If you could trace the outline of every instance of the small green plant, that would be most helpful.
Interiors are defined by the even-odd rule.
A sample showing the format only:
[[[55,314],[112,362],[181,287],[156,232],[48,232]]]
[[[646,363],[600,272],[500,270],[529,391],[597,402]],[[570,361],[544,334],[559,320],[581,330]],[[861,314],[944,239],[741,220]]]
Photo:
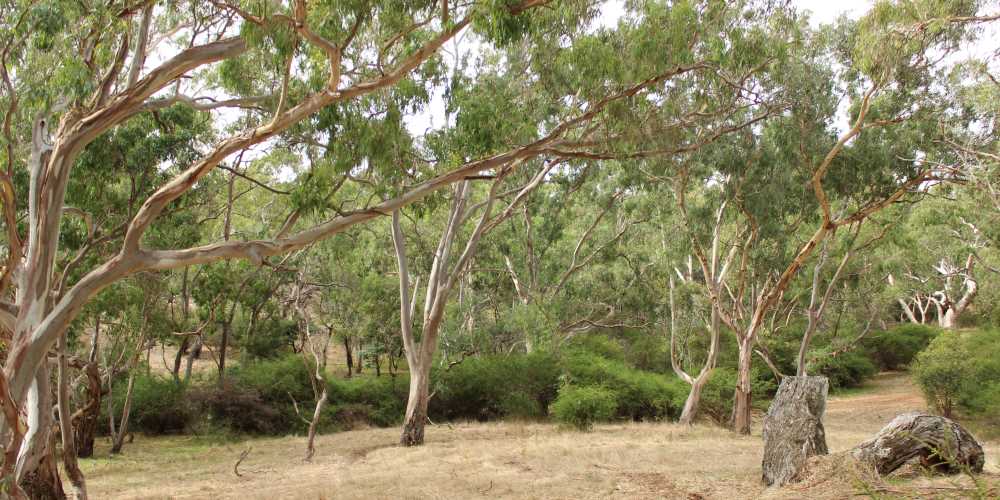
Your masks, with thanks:
[[[959,335],[955,334],[948,334],[934,341],[928,349],[918,355],[911,371],[916,382],[920,387],[929,403],[937,411],[947,417],[951,417],[962,391],[964,384],[968,383],[969,375],[969,354]]]
[[[974,330],[962,332],[946,332],[937,337],[926,350],[918,355],[911,369],[914,379],[924,393],[929,405],[945,416],[951,416],[954,411],[959,408],[968,415],[992,417],[1000,412],[1000,360],[1000,330]]]
[[[582,431],[588,431],[592,429],[594,424],[598,422],[606,422],[612,420],[617,410],[616,395],[609,390],[598,386],[564,386],[560,391],[558,396],[551,406],[550,413],[557,422]]]

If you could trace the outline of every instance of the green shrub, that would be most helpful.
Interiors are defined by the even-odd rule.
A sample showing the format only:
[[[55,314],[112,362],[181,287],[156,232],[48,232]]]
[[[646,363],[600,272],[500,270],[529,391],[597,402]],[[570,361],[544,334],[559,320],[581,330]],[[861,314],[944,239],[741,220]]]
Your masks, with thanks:
[[[352,427],[362,423],[375,426],[384,427],[396,425],[402,421],[408,395],[408,377],[404,374],[393,376],[374,377],[370,376],[356,376],[349,379],[341,379],[331,378],[328,382],[328,395],[331,407],[330,411],[335,415],[332,425]],[[335,416],[339,414],[343,419]],[[361,418],[367,419],[361,422]]]
[[[970,379],[969,384],[965,386],[960,403],[963,409],[971,414],[1000,418],[1000,330],[980,331],[965,333],[964,337],[969,346],[969,350],[972,354],[970,365]]]
[[[184,387],[167,378],[139,373],[134,381],[129,420],[129,429],[151,435],[169,434],[183,432],[192,422],[194,413],[185,396]],[[115,381],[113,396],[113,405],[116,418],[121,417],[127,390],[127,378],[121,378]],[[107,422],[106,413],[101,420]]]
[[[720,425],[727,425],[731,418],[734,402],[737,373],[736,369],[727,367],[714,369],[702,391],[701,398],[699,402],[699,413]],[[776,390],[776,385],[773,380],[773,375],[754,368],[751,372],[751,384],[752,406],[759,408],[765,407]]]
[[[277,406],[292,405],[292,399],[300,403],[312,400],[314,396],[310,382],[310,370],[301,355],[293,354],[289,354],[272,360],[260,360],[240,365],[230,369],[227,378],[231,379],[235,384],[256,390],[260,395],[263,401]]]
[[[1000,331],[944,332],[935,339],[926,350],[918,355],[911,369],[914,378],[924,394],[930,406],[946,416],[951,416],[955,409],[959,408],[971,415],[984,415],[991,416],[1000,414],[1000,345]]]
[[[659,337],[644,332],[630,341],[625,350],[625,361],[630,365],[640,370],[665,374],[672,371],[669,361],[670,357],[667,344]]]
[[[970,383],[971,371],[969,366],[970,354],[966,344],[958,334],[950,333],[935,340],[925,351],[918,354],[911,370],[913,376],[931,406],[944,415],[950,417],[963,391],[963,385]]]
[[[435,370],[432,374],[433,391],[435,395],[430,404],[429,412],[433,417],[445,420],[464,419],[486,421],[501,418],[537,418],[545,416],[549,405],[556,396],[560,374],[558,362],[551,354],[537,352],[527,355],[491,356],[469,358],[449,369]]]
[[[821,356],[809,366],[809,373],[826,376],[829,380],[830,388],[833,390],[858,386],[876,374],[878,370],[873,361],[863,354],[856,351],[846,351],[833,356]]]
[[[568,345],[566,351],[572,353],[585,353],[595,355],[607,359],[619,361],[625,361],[625,353],[620,343],[604,335],[583,335],[572,338]]]
[[[558,422],[586,432],[592,428],[594,423],[610,421],[616,414],[617,406],[616,395],[610,390],[597,386],[564,386],[559,392],[558,396],[551,406],[550,411],[553,417]]]
[[[678,417],[683,406],[688,390],[686,384],[678,378],[639,370],[628,366],[623,362],[581,352],[576,352],[568,355],[564,361],[564,381],[572,385],[583,386],[601,386],[607,389],[616,397],[617,415],[622,418],[628,418],[636,421],[645,420],[660,420]]]
[[[724,426],[731,417],[734,401],[734,394],[737,377],[736,369],[728,368],[715,368],[702,390],[699,406],[699,414],[706,416],[716,423]]]
[[[229,370],[224,383],[220,388],[214,380],[193,391],[192,397],[210,417],[212,424],[222,426],[238,433],[271,435],[305,431],[306,426],[295,409],[295,404],[299,405],[299,411],[310,413],[314,403],[314,396],[309,380],[309,369],[300,355],[288,354],[279,358],[258,360],[241,364]]]
[[[913,324],[904,324],[885,331],[876,333],[864,339],[861,345],[881,370],[899,370],[909,365],[917,354],[925,349],[938,334],[938,329],[927,325]]]
[[[240,434],[273,435],[288,432],[301,426],[301,420],[291,419],[287,413],[266,402],[258,390],[228,381],[224,385],[208,384],[190,390],[190,399],[208,419],[207,423],[211,426],[225,429]]]

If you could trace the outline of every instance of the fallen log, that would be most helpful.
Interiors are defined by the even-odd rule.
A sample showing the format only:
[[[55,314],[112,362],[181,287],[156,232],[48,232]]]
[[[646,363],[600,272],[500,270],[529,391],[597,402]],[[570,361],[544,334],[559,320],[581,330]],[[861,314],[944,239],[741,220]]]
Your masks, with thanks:
[[[860,444],[851,451],[853,457],[882,475],[891,473],[912,459],[919,458],[923,465],[935,471],[946,473],[971,472],[977,473],[982,472],[985,461],[984,449],[967,430],[951,419],[919,412],[912,412],[899,415],[871,439]]]

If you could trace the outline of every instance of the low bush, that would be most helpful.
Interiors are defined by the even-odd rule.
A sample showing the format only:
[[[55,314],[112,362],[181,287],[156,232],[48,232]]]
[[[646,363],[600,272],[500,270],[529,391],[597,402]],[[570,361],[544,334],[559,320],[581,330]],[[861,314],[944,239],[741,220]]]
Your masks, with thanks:
[[[603,335],[581,335],[575,337],[570,340],[565,350],[570,353],[585,353],[595,355],[607,359],[618,361],[625,361],[625,352],[621,344],[613,339]]]
[[[300,421],[291,419],[286,413],[265,401],[258,390],[228,381],[223,385],[209,384],[192,388],[189,395],[192,403],[198,407],[207,418],[209,426],[220,428],[241,434],[272,435],[285,433],[294,429]]]
[[[550,411],[554,419],[560,423],[584,431],[591,430],[595,423],[610,421],[615,416],[617,408],[617,397],[613,392],[605,388],[597,386],[564,386],[559,392],[558,396],[551,406]]]
[[[671,419],[679,417],[687,392],[687,385],[676,377],[641,371],[631,367],[622,362],[583,352],[575,352],[569,354],[564,361],[563,381],[573,386],[602,386],[615,396],[617,403],[617,416],[638,421]]]
[[[1000,415],[1000,331],[944,332],[932,341],[929,347],[918,355],[911,368],[912,375],[924,394],[928,404],[944,415],[950,417],[957,408],[971,415]]]
[[[732,415],[737,377],[737,372],[734,368],[723,367],[714,369],[708,381],[703,388],[699,405],[699,413],[720,425],[728,425]],[[755,368],[751,370],[751,384],[752,406],[759,408],[765,407],[777,388],[770,375]]]
[[[434,417],[446,420],[465,419],[485,421],[501,418],[518,418],[527,419],[543,417],[557,393],[560,373],[557,360],[550,354],[539,352],[525,355],[489,356],[469,358],[449,369],[439,369],[432,373],[433,397],[430,403],[429,413]]]
[[[184,388],[171,379],[139,372],[134,380],[129,419],[129,429],[151,435],[172,434],[184,431],[193,421],[194,412],[184,393]],[[113,394],[113,405],[116,418],[120,418],[127,392],[127,377],[116,379]],[[102,422],[107,422],[106,410],[102,408]]]
[[[873,361],[863,353],[855,351],[846,351],[833,356],[821,356],[809,365],[809,373],[816,375],[822,375],[828,377],[831,390],[846,388],[857,387],[877,373],[878,369]]]
[[[913,324],[904,324],[885,331],[874,333],[862,341],[862,346],[880,370],[896,370],[903,369],[911,363],[917,354],[925,349],[938,334],[938,329],[927,325]]]
[[[352,427],[361,424],[383,427],[399,424],[402,420],[408,394],[408,377],[403,374],[394,377],[390,376],[373,377],[369,376],[358,376],[348,379],[331,378],[328,382],[328,395],[330,403],[330,411],[333,416],[332,426],[341,427]]]

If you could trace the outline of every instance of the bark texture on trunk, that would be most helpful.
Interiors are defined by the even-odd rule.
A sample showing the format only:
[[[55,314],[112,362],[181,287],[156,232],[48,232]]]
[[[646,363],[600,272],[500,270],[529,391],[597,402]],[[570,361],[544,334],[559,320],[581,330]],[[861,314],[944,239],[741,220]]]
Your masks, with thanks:
[[[411,376],[409,394],[400,443],[404,446],[418,446],[423,444],[427,419],[427,411],[429,399],[429,362],[426,367],[420,366]]]
[[[706,384],[710,375],[698,377],[691,386],[689,394],[685,402],[679,421],[680,424],[689,425],[693,424],[699,407],[702,390]]]
[[[816,376],[796,376],[783,378],[776,395],[764,420],[763,429],[764,451],[762,465],[764,484],[768,486],[781,486],[797,480],[804,469],[810,457],[829,453],[822,421],[829,385],[826,377]]]
[[[311,461],[315,453],[315,438],[317,434],[320,418],[328,400],[328,391],[324,386],[322,392],[315,406],[314,413],[309,425],[307,442],[306,461]]]
[[[58,473],[57,465],[52,454],[47,454],[41,461],[36,469],[26,474],[20,482],[21,488],[28,497],[33,500],[64,500],[67,498],[60,479]]]
[[[53,429],[51,390],[49,382],[49,370],[45,364],[38,368],[33,383],[29,387],[26,400],[27,428],[17,462],[16,476],[22,489],[31,499],[38,498],[47,499],[54,498],[61,499],[65,497],[54,452],[55,448]]]
[[[103,392],[103,386],[97,361],[93,361],[85,363],[75,358],[69,365],[83,372],[86,384],[85,401],[72,415],[71,423],[74,431],[76,455],[81,458],[88,458],[93,456],[95,438],[100,415]]]
[[[354,368],[354,362],[350,340],[350,337],[344,336],[343,342],[345,350],[346,358],[346,367],[347,369],[346,374],[347,378],[351,378],[353,374]]]
[[[87,500],[85,479],[77,461],[78,453],[75,447],[77,440],[72,421],[69,387],[69,366],[67,358],[67,340],[65,335],[59,340],[58,363],[58,378],[57,401],[59,412],[59,430],[61,439],[63,464],[69,478],[74,491],[74,499],[79,500]]]
[[[966,429],[951,419],[919,412],[912,412],[899,415],[871,439],[860,444],[851,451],[853,457],[883,475],[891,473],[912,459],[918,458],[924,466],[929,467],[936,471],[948,473],[971,472],[977,473],[982,472],[985,461],[985,455],[982,447]]]
[[[739,434],[749,435],[751,431],[752,420],[751,409],[752,397],[751,390],[750,373],[752,358],[752,338],[747,341],[741,341],[739,354],[737,384],[735,390],[733,413],[733,431]]]

